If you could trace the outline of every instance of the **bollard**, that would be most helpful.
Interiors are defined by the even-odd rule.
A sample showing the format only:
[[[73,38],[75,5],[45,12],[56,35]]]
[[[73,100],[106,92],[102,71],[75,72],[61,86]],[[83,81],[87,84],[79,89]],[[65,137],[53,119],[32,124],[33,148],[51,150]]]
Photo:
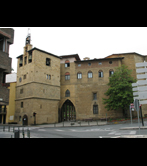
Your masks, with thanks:
[[[22,130],[23,139],[24,137],[25,139],[24,134],[24,130]]]
[[[89,126],[89,122],[88,120],[88,124]]]
[[[98,119],[97,121],[97,126],[98,124]]]
[[[10,132],[10,126],[8,126],[8,132]]]
[[[54,127],[56,127],[56,123],[54,123]]]
[[[3,126],[3,131],[5,131],[5,126]]]
[[[30,131],[31,130],[27,129],[27,137],[30,138]]]
[[[64,120],[63,122],[63,128],[64,126]]]
[[[13,134],[14,132],[14,125],[13,127]]]

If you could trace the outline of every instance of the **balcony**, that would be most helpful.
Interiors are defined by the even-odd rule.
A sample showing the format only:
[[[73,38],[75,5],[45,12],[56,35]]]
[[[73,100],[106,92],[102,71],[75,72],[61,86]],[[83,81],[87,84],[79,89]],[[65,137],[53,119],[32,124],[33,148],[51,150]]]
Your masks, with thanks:
[[[1,50],[0,51],[0,68],[5,70],[5,72],[10,73],[11,71],[11,61],[12,59],[8,57],[8,53],[6,53]]]
[[[0,83],[2,86],[2,87],[6,87],[6,88],[10,87],[10,83]]]
[[[6,114],[7,113],[7,109],[3,108],[0,108],[0,114]]]

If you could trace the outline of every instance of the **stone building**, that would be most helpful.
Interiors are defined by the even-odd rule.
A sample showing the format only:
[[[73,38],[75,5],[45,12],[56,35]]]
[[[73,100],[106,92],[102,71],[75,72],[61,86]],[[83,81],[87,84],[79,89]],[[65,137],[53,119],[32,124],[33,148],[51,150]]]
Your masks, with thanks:
[[[136,79],[136,72],[135,63],[139,62],[143,62],[147,57],[136,53],[114,54],[102,59],[91,59],[87,57],[81,60],[78,54],[66,55],[58,56],[48,52],[39,49],[35,47],[33,49],[30,43],[30,35],[28,35],[26,39],[26,44],[24,48],[24,53],[16,58],[18,59],[17,70],[16,99],[15,102],[15,121],[20,124],[25,124],[23,125],[38,123],[36,124],[49,123],[54,123],[71,120],[98,119],[108,117],[122,117],[123,115],[122,110],[116,111],[107,111],[103,103],[102,98],[107,97],[103,94],[107,91],[109,79],[115,71],[115,68],[120,66],[123,64],[127,65],[129,68],[133,70],[132,76]],[[143,111],[144,115],[146,112],[144,109]]]
[[[12,59],[9,56],[9,47],[12,43],[13,45],[14,35],[14,30],[11,28],[0,28],[0,123],[6,124],[6,116],[7,112],[6,107],[9,103],[9,91],[8,86],[9,86],[6,82],[5,77],[6,79],[6,74],[12,73],[11,72],[11,63]]]
[[[38,124],[45,123],[53,123],[58,121],[58,106],[60,99],[60,60],[61,58],[53,54],[44,51],[37,48],[36,47],[32,48],[32,46],[30,43],[30,35],[28,35],[26,39],[26,44],[24,48],[24,53],[21,55],[17,57],[18,61],[17,68],[17,77],[16,94],[15,117],[15,121],[18,123],[26,125],[29,124],[34,124],[34,119]],[[36,116],[34,117],[34,113],[36,113]]]

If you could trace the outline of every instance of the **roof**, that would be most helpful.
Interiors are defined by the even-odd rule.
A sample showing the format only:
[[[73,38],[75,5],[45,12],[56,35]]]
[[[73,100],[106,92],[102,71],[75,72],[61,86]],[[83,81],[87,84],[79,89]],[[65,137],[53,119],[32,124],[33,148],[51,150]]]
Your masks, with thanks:
[[[53,54],[45,51],[35,47],[30,50],[28,50],[28,52],[32,52],[33,50],[37,50],[44,53],[54,56],[61,59],[61,57]]]
[[[117,60],[121,59],[120,60],[125,58],[123,57],[117,57],[115,58],[106,58],[96,59],[84,60],[80,61],[82,60],[78,61],[74,61],[78,63],[79,62],[84,62],[97,61],[101,61],[105,60],[103,61],[108,60]]]
[[[140,56],[145,56],[147,55],[142,55],[138,53],[134,52],[127,52],[129,53],[124,53],[112,54],[108,56],[104,57],[107,58],[108,58],[114,55],[125,55],[132,54],[136,54]]]
[[[64,58],[74,57],[77,61],[80,61],[81,60],[78,54],[73,54],[69,55],[63,55],[59,57]]]
[[[21,57],[22,56],[24,55],[22,54],[20,55],[17,57],[16,56],[17,59]]]

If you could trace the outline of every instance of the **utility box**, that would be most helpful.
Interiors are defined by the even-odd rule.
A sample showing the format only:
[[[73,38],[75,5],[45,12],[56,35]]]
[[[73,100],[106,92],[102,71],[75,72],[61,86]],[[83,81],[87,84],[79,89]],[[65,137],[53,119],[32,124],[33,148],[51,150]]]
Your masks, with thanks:
[[[18,130],[15,130],[14,133],[14,138],[20,138],[20,135]]]

